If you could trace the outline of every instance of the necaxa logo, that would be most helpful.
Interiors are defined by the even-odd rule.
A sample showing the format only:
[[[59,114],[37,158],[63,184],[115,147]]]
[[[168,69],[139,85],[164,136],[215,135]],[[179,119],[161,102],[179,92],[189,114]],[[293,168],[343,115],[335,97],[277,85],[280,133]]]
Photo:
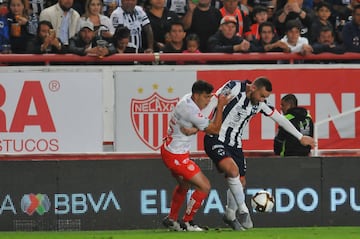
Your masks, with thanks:
[[[36,212],[40,215],[42,215],[50,210],[50,202],[49,197],[45,194],[35,194],[37,195],[30,193],[32,194],[26,194],[22,197],[21,202],[21,207],[22,211],[30,216],[35,212]]]
[[[147,98],[143,99],[138,99],[132,98],[130,107],[132,124],[138,137],[150,148],[155,151],[159,149],[162,143],[162,139],[166,136],[166,133],[171,112],[176,105],[179,100],[179,98],[168,99],[163,97],[156,92]],[[158,85],[154,83],[153,88],[158,90]],[[173,89],[171,88],[167,89],[168,93],[172,93]],[[138,92],[143,92],[139,88]]]

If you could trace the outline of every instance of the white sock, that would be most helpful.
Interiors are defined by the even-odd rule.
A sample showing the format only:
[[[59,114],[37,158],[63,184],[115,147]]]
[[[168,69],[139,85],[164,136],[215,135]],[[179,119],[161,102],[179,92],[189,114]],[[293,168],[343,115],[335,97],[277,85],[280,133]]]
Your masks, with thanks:
[[[227,180],[229,187],[230,190],[233,196],[238,208],[240,213],[249,213],[249,211],[245,203],[245,196],[242,185],[238,176],[234,178],[228,177]],[[232,201],[230,197],[228,201]]]
[[[235,220],[236,216],[236,212],[238,208],[238,207],[235,200],[233,195],[230,190],[229,188],[227,191],[227,202],[225,214],[226,218],[232,221]]]

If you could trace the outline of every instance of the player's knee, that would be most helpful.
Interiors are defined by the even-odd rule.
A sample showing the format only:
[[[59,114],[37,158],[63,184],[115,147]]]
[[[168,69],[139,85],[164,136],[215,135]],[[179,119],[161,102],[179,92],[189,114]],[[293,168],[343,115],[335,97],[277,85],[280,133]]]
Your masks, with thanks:
[[[233,166],[229,168],[226,173],[227,176],[230,177],[234,178],[239,176],[239,172],[238,167],[235,167]]]
[[[246,186],[246,180],[245,176],[240,176],[240,181],[244,189]]]
[[[209,193],[211,189],[211,185],[209,181],[208,179],[207,182],[206,180],[202,186],[202,190],[200,190],[207,194],[209,194]]]

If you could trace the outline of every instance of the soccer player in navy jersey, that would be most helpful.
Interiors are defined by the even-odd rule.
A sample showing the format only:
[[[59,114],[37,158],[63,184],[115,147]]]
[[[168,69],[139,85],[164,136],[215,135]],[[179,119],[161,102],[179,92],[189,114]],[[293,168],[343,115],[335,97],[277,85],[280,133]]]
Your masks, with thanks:
[[[265,77],[259,77],[252,82],[248,81],[229,81],[216,92],[216,95],[231,95],[232,98],[228,104],[224,107],[222,112],[215,112],[215,114],[221,113],[223,117],[222,125],[219,134],[207,134],[204,138],[205,151],[220,171],[225,174],[226,179],[229,189],[227,192],[227,204],[225,214],[223,218],[224,222],[235,230],[245,230],[253,227],[253,223],[250,216],[249,211],[245,202],[245,196],[243,187],[245,187],[246,161],[242,149],[242,134],[248,123],[253,116],[260,112],[276,121],[280,126],[294,136],[304,145],[314,146],[314,141],[312,137],[302,135],[290,122],[273,107],[269,105],[266,101],[272,90],[272,83]],[[211,101],[216,105],[216,97]],[[208,107],[212,108],[211,103]]]

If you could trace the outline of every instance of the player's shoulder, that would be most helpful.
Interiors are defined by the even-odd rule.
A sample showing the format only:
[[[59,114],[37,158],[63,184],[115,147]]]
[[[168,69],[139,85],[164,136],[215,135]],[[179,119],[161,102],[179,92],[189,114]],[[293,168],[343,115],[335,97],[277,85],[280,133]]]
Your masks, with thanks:
[[[259,108],[262,109],[271,109],[273,112],[275,109],[275,108],[269,101],[265,100],[264,102],[259,102]]]
[[[181,107],[192,108],[194,105],[194,103],[191,97],[191,93],[184,95],[180,100],[178,103],[178,106]]]

